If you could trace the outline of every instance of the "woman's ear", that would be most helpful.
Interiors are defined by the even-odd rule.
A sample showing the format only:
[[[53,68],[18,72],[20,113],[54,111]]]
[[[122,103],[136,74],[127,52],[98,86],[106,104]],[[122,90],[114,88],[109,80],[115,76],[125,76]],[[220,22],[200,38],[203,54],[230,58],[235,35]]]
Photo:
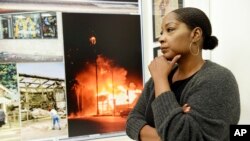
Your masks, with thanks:
[[[197,27],[193,29],[191,34],[192,36],[192,41],[195,42],[200,41],[202,37],[202,33],[203,35],[202,30],[200,27]]]

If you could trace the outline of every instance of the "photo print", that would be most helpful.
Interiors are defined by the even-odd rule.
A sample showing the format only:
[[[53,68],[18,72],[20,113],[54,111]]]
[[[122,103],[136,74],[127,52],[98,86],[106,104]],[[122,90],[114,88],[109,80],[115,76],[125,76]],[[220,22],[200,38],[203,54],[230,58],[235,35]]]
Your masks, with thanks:
[[[61,13],[57,12],[41,11],[26,11],[22,10],[18,11],[12,11],[9,13],[0,13],[0,47],[1,45],[0,52],[0,62],[5,63],[13,63],[36,62],[63,62],[63,50],[62,25],[61,21],[58,24],[57,20],[61,18]],[[57,35],[61,34],[61,36]]]
[[[141,93],[143,85],[141,37],[140,15],[96,14],[68,13],[63,13],[63,20],[65,64],[67,97],[68,111],[69,137],[94,134],[112,133],[126,130],[125,129],[126,117],[135,104]]]
[[[18,76],[18,81],[20,96],[21,122],[22,127],[21,130],[21,139],[24,140],[45,139],[64,138],[68,138],[67,114],[67,110],[65,84],[65,80],[64,63],[21,63],[17,64]]]

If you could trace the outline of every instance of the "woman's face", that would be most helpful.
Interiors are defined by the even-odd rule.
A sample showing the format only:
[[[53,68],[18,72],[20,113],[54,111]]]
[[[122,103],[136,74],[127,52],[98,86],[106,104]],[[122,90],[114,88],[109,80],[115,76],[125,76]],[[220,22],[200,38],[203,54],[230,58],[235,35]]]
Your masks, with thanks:
[[[161,50],[163,54],[166,59],[171,60],[176,55],[180,54],[183,56],[190,53],[189,51],[189,47],[191,40],[191,31],[187,26],[186,24],[177,20],[176,17],[175,13],[169,13],[168,15],[164,17],[162,24],[162,30],[161,35],[159,39],[159,41],[161,44]]]

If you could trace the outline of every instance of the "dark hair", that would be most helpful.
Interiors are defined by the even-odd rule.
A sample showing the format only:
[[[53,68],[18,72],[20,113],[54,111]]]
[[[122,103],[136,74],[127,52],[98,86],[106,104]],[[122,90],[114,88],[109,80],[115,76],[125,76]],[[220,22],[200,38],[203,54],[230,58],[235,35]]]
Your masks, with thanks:
[[[178,20],[186,24],[191,30],[197,27],[199,27],[202,29],[203,35],[203,40],[204,38],[203,45],[203,49],[207,49],[211,50],[215,48],[218,44],[218,40],[217,37],[213,36],[211,36],[212,30],[211,24],[209,20],[209,19],[204,12],[196,8],[187,7],[183,8],[180,8],[173,11],[171,11],[177,15],[177,20]]]

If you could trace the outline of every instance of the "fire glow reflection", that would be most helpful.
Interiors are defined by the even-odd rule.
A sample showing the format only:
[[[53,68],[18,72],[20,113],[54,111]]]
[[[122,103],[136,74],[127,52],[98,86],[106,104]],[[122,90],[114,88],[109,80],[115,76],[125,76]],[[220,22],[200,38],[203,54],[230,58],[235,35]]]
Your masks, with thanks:
[[[105,115],[119,115],[121,110],[132,108],[135,104],[138,98],[141,93],[142,87],[140,81],[135,78],[130,78],[130,80],[127,79],[127,73],[128,73],[126,69],[115,65],[113,61],[101,55],[98,55],[96,60],[97,64],[97,76],[96,75],[96,63],[86,63],[87,67],[83,70],[78,73],[75,78],[75,82],[71,89],[75,95],[76,99],[77,111],[76,113],[69,113],[69,118],[79,118],[83,117],[96,115],[100,116]],[[96,76],[98,79],[98,83],[96,83]],[[98,89],[95,88],[97,84]],[[98,109],[99,112],[97,112],[97,107]]]

